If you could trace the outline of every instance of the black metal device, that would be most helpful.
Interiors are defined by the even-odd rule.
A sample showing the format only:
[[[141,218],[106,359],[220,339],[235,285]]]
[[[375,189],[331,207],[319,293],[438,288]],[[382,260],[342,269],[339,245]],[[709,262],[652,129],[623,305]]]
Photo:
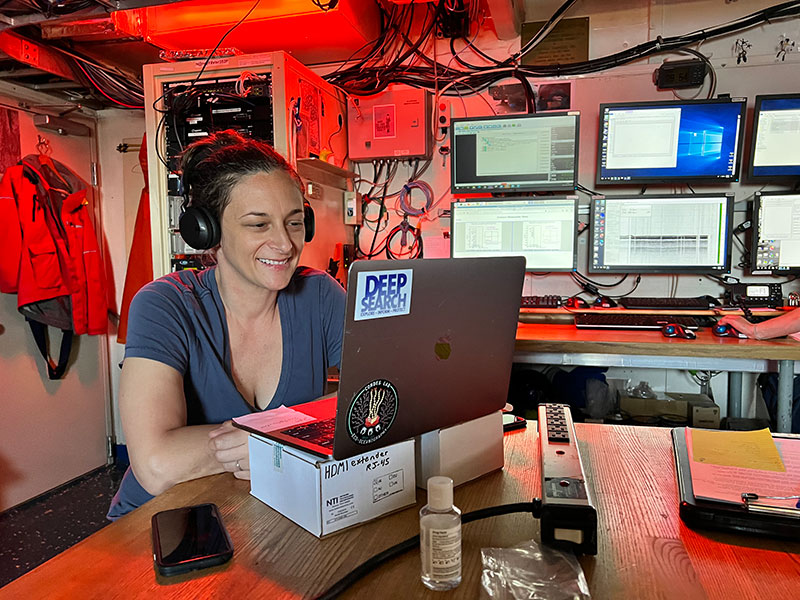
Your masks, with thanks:
[[[597,513],[592,501],[589,487],[585,476],[569,406],[562,404],[540,404],[538,408],[538,419],[542,486],[541,541],[552,546],[562,547],[586,554],[597,555]]]

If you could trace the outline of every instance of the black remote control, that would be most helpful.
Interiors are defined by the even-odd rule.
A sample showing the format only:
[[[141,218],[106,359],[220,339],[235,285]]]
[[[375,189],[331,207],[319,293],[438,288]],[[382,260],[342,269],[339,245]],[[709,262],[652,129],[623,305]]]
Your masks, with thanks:
[[[585,554],[597,555],[597,515],[586,480],[580,456],[569,406],[562,404],[540,404],[538,408],[538,419],[542,482],[541,540],[545,544],[572,549]]]

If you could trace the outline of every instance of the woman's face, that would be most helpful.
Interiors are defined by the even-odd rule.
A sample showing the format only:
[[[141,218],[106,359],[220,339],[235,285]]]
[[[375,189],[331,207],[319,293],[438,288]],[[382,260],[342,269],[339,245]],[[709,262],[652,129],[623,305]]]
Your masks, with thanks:
[[[267,290],[278,291],[287,286],[298,264],[304,243],[303,198],[294,180],[283,171],[278,170],[268,173],[262,172],[244,177],[232,188],[229,203],[223,210],[221,222],[221,241],[217,256],[218,262],[231,267],[244,283]]]

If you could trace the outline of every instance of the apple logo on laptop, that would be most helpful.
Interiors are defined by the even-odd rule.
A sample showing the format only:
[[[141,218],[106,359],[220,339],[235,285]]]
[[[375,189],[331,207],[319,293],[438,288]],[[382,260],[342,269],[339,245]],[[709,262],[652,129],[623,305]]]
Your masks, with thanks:
[[[449,336],[443,336],[435,343],[434,350],[437,360],[446,360],[450,357],[452,350]]]

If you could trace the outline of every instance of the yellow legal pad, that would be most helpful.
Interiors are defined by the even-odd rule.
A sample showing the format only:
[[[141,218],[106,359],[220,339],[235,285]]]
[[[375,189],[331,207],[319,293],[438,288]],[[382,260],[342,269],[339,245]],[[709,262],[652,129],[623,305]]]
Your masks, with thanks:
[[[779,472],[785,472],[785,467],[769,429],[765,428],[757,431],[724,431],[700,429],[691,429],[693,451],[692,454],[694,461],[702,463]]]

